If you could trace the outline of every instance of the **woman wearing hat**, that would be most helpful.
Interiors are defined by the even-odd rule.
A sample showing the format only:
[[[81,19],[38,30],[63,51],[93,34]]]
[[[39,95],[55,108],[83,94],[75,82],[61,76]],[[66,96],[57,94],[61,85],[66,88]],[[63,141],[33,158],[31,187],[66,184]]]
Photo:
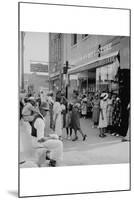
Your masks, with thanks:
[[[113,118],[112,120],[113,116],[113,98],[112,93],[109,93],[107,101],[107,126],[108,124],[107,129],[109,134],[110,133],[111,135],[113,128],[112,129],[113,122]]]
[[[99,123],[98,128],[99,126],[100,132],[99,137],[106,137],[105,133],[104,135],[105,130],[107,127],[107,102],[108,94],[106,93],[102,93],[100,97],[101,98],[100,103],[100,110]]]

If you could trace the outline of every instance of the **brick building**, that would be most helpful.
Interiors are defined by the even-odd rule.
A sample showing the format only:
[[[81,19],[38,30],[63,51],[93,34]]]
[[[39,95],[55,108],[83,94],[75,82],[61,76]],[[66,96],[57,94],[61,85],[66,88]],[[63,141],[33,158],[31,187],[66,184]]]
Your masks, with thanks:
[[[58,90],[61,89],[62,85],[62,71],[64,59],[64,53],[63,49],[64,43],[64,35],[59,33],[49,33],[49,73],[50,79],[49,77],[50,85],[50,89],[54,90]]]
[[[56,78],[57,80],[57,84],[59,88],[63,88],[65,84],[63,72],[63,67],[67,60],[69,64],[68,77],[68,91],[69,97],[74,89],[78,89],[81,93],[88,92],[94,92],[97,90],[108,90],[112,91],[119,92],[119,69],[126,69],[128,76],[124,78],[126,79],[129,77],[130,65],[129,60],[130,62],[130,37],[118,36],[91,35],[87,34],[57,34],[51,33],[49,36],[50,47],[49,52],[50,58],[49,56],[50,66],[50,78],[52,86],[56,85]]]

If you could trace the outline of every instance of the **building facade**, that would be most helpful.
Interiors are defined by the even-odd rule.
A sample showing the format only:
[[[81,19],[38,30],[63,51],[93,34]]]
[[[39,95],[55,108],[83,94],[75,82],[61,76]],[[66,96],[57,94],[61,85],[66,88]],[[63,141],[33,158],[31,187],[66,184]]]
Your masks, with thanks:
[[[65,87],[65,85],[68,85],[68,92],[69,96],[71,95],[73,90],[76,89],[83,93],[88,93],[98,91],[102,91],[106,90],[110,91],[119,92],[119,69],[125,69],[130,72],[130,37],[116,36],[112,36],[81,34],[60,34],[59,48],[55,40],[58,36],[58,34],[53,34],[53,32],[50,36],[50,63],[55,62],[52,64],[54,65],[50,64],[50,74],[51,80],[53,75],[51,73],[53,69],[53,74],[58,77],[59,88]],[[67,60],[69,68],[66,76],[63,75],[63,68]],[[58,53],[60,59],[56,60]],[[57,45],[57,50],[55,49]]]
[[[64,59],[63,58],[64,51],[63,50],[64,41],[63,40],[63,34],[59,33],[49,33],[49,83],[50,89],[56,91],[61,89],[62,87],[63,72],[62,71]]]

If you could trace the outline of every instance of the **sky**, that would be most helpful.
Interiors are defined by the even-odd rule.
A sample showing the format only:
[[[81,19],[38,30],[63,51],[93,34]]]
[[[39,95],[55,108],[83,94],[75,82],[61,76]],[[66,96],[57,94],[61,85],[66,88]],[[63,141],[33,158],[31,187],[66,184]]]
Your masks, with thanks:
[[[31,32],[25,32],[24,45],[24,73],[29,73],[30,71],[30,64],[31,60],[32,62],[37,61],[44,62],[48,64],[49,45],[48,34],[48,33]]]

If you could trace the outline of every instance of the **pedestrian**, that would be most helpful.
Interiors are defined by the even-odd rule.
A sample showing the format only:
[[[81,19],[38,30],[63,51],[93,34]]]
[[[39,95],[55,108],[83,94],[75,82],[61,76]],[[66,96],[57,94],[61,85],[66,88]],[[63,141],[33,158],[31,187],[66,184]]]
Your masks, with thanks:
[[[24,121],[32,122],[37,114],[39,113],[39,110],[37,106],[36,108],[36,101],[34,97],[29,97],[26,101],[26,103],[22,110],[22,114]]]
[[[127,107],[128,112],[129,112],[128,125],[127,134],[122,138],[122,142],[129,141],[130,141],[130,102]]]
[[[92,128],[94,128],[98,126],[99,121],[100,107],[100,102],[99,95],[100,94],[96,93],[94,99],[92,103],[93,104],[92,113],[92,118],[93,124]]]
[[[118,98],[118,94],[115,98],[113,106],[113,113],[112,117],[113,123],[113,131],[112,135],[114,136],[118,136],[116,137],[120,136],[121,124],[121,102],[119,96]]]
[[[53,107],[54,103],[53,96],[53,92],[51,91],[47,94],[47,98],[49,106],[50,122],[50,127],[52,130],[53,126]]]
[[[108,133],[110,133],[111,134],[113,130],[113,116],[112,118],[113,114],[113,98],[112,93],[109,93],[107,101],[107,129]]]
[[[67,106],[67,100],[63,94],[61,92],[61,100],[62,114],[62,127],[65,128],[66,128],[66,120]]]
[[[60,103],[61,101],[61,94],[58,92],[56,95],[55,104],[54,102],[53,109],[53,129],[56,135],[58,135],[61,140],[62,138],[62,126],[63,128],[62,123],[62,114],[61,116],[62,108]]]
[[[84,116],[84,120],[86,118],[87,114],[87,99],[86,95],[83,95],[81,103],[81,113],[83,118]]]
[[[44,133],[45,127],[45,117],[48,110],[48,107],[45,106],[48,104],[44,103],[41,103],[40,108],[39,106],[40,113],[41,114],[37,115],[32,124],[32,129],[31,133],[32,141],[32,145],[33,149],[35,149],[36,164],[40,167],[45,164],[47,159],[49,162],[49,166],[56,167],[54,166],[59,165],[62,159],[63,149],[63,143],[58,139],[57,135],[53,134],[49,135],[50,136],[45,136],[45,131]]]
[[[72,110],[73,107],[71,103],[69,103],[67,108],[66,119],[66,127],[67,139],[70,140],[72,139],[72,131],[71,124]]]
[[[78,92],[74,90],[73,93],[73,97],[72,102],[73,106],[72,110],[71,123],[71,127],[74,131],[75,135],[75,138],[72,140],[74,141],[78,140],[77,131],[79,131],[83,138],[83,141],[85,141],[87,136],[88,135],[84,134],[80,126],[80,110],[79,112],[80,106],[80,101],[78,99]]]
[[[107,113],[106,115],[107,109],[107,102],[108,94],[106,93],[102,93],[100,97],[100,110],[99,123],[98,128],[99,126],[100,132],[99,137],[106,137],[105,132],[106,127],[107,129]]]

